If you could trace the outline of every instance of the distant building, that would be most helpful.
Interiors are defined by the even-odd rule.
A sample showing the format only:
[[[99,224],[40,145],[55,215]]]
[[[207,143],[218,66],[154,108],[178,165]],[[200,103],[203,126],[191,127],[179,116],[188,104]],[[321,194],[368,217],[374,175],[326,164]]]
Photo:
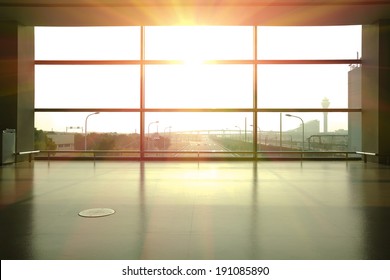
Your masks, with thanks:
[[[348,73],[348,108],[361,108],[361,74],[361,67],[353,66]],[[362,144],[362,130],[361,113],[348,113],[348,132],[349,138],[348,143],[348,147],[350,151],[357,151],[361,150]]]
[[[58,134],[48,134],[47,137],[52,139],[55,143],[57,146],[57,150],[74,150],[75,144],[75,137],[73,133],[60,133]]]

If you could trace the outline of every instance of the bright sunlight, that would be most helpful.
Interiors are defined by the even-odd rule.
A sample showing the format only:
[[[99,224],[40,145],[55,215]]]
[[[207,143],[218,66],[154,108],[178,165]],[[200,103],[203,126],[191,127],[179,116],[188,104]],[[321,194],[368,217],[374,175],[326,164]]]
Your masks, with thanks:
[[[254,51],[253,27],[247,26],[154,26],[145,28],[145,61],[159,61],[145,65],[145,108],[170,109],[253,109],[253,64],[245,62],[253,59]],[[36,60],[48,61],[75,60],[129,60],[134,62],[127,65],[36,65],[36,108],[87,108],[138,109],[140,105],[140,27],[129,27],[36,27]],[[349,65],[259,65],[257,82],[258,108],[321,108],[321,100],[326,97],[330,100],[330,108],[348,108],[348,77]],[[361,26],[327,27],[258,27],[258,59],[355,59],[361,52]],[[159,123],[150,127],[153,131],[168,129],[172,131],[199,129],[216,130],[252,129],[253,117],[251,113],[175,113],[146,113],[146,124],[158,119]],[[140,131],[138,113],[119,113],[102,113],[90,119],[89,131],[127,133]],[[86,113],[48,113],[36,113],[36,127],[48,131],[65,131],[67,127],[82,127]],[[259,130],[280,130],[279,113],[273,117],[262,118],[263,114],[259,115]],[[329,115],[329,129],[347,129],[347,118],[335,113]],[[289,119],[283,123],[283,130],[292,130],[300,124]],[[317,119],[322,124],[322,114],[305,113],[306,121]],[[218,64],[212,63],[220,60],[238,61],[232,64]],[[173,64],[168,61],[179,61],[184,63]]]

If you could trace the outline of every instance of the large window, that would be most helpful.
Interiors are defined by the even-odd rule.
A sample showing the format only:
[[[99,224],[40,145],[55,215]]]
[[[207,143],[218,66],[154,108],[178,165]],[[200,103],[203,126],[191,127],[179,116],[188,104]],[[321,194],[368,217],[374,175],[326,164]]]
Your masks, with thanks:
[[[51,139],[39,144],[42,150],[69,150],[118,151],[111,156],[120,155],[120,150],[135,158],[179,158],[188,157],[251,158],[296,156],[293,151],[330,152],[357,150],[360,144],[360,74],[361,26],[283,27],[225,26],[134,26],[130,27],[36,27],[35,106],[36,131]],[[65,155],[67,151],[62,151],[57,155]]]

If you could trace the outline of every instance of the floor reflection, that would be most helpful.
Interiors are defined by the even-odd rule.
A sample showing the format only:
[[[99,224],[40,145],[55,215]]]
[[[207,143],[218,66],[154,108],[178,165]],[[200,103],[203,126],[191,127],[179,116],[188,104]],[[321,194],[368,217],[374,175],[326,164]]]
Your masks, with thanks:
[[[0,255],[1,259],[8,259],[33,258],[30,248],[31,244],[31,237],[33,230],[32,218],[34,209],[32,203],[28,203],[32,200],[33,194],[34,171],[30,163],[29,165],[16,168],[12,165],[7,165],[0,167],[0,229]]]
[[[390,213],[390,168],[358,162],[301,162],[111,162],[52,162],[49,167],[45,161],[38,161],[33,164],[1,167],[1,205],[0,214],[2,259],[390,259],[390,254],[388,237],[390,232],[387,223]],[[116,214],[100,218],[82,218],[77,215],[81,210],[98,207],[115,209]]]

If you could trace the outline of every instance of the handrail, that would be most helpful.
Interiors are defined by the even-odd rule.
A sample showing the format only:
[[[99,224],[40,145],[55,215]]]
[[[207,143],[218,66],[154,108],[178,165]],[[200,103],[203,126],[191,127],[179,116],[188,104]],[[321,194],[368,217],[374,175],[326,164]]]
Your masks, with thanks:
[[[274,154],[281,154],[279,153],[288,154],[341,154],[355,154],[358,152],[350,151],[282,151],[284,150],[278,151],[259,151],[255,152],[249,151],[229,151],[207,150],[196,150],[198,151],[190,150],[146,150],[142,153],[160,153],[158,154],[167,153],[207,153],[214,154],[212,153],[229,154],[235,153],[238,154],[251,154],[255,153]],[[141,150],[41,150],[38,152],[47,153],[141,153]]]
[[[356,154],[359,154],[363,156],[363,159],[366,164],[367,161],[367,155],[375,156],[379,155],[376,153],[370,152],[356,151]]]
[[[15,158],[15,162],[17,162],[17,156],[20,155],[24,155],[28,154],[29,156],[29,162],[33,161],[32,160],[32,154],[36,154],[42,152],[39,150],[33,150],[29,151],[19,151],[14,153]]]
[[[197,159],[199,160],[201,154],[233,154],[237,156],[239,155],[262,154],[266,155],[267,154],[283,154],[287,155],[298,154],[300,155],[300,159],[303,160],[305,154],[309,155],[312,154],[344,154],[347,161],[350,155],[353,154],[357,155],[361,155],[364,162],[367,163],[367,156],[386,156],[389,163],[390,155],[382,155],[378,153],[371,152],[357,151],[258,151],[254,152],[250,151],[232,151],[210,150],[162,150],[164,151],[156,150],[147,150],[142,152],[144,154],[197,154]],[[19,151],[14,153],[15,158],[15,162],[17,162],[17,155],[29,155],[29,162],[31,162],[33,154],[43,153],[47,153],[47,158],[49,162],[51,158],[51,154],[92,154],[93,159],[95,163],[97,157],[99,157],[99,154],[141,154],[141,151],[137,150],[33,150],[29,151]],[[242,158],[245,159],[250,159],[248,158]],[[83,156],[82,158],[87,158]],[[136,157],[140,159],[140,157]]]
[[[385,157],[386,159],[386,163],[389,164],[390,162],[390,154],[382,154],[381,152],[381,154],[374,152],[368,152],[360,151],[356,151],[356,154],[362,155],[363,157],[364,162],[366,163],[367,161],[367,156],[374,156],[383,157],[381,158]]]
[[[299,159],[303,160],[306,153],[308,155],[313,154],[344,154],[347,161],[350,154],[357,154],[356,152],[348,151],[259,151],[255,152],[249,151],[229,151],[207,150],[165,150],[161,151],[157,150],[147,150],[142,152],[144,154],[197,154],[197,159],[199,160],[201,154],[231,154],[238,155],[263,154],[283,154],[290,155],[294,154],[301,155]],[[95,163],[97,157],[99,157],[99,154],[141,154],[141,151],[137,150],[41,150],[40,153],[47,153],[48,162],[49,160],[50,162],[51,154],[92,154],[93,159]],[[84,156],[79,158],[85,158]]]
[[[18,155],[29,154],[38,153],[42,151],[40,150],[33,150],[31,151],[22,151],[16,152],[14,153]]]

